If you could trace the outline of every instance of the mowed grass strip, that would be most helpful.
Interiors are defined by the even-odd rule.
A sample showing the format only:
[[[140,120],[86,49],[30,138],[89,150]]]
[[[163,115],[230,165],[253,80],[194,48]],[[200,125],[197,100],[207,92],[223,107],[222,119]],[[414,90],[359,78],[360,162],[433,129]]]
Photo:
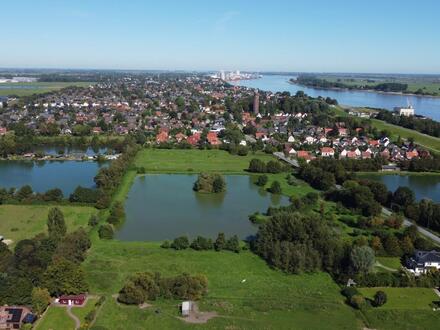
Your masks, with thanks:
[[[250,152],[247,156],[232,155],[225,151],[221,150],[203,150],[191,149],[187,150],[167,149],[143,149],[138,154],[135,160],[135,166],[140,167],[144,167],[147,172],[166,173],[189,173],[214,172],[236,174],[244,174],[249,165],[250,160],[254,158],[258,158],[266,162],[275,159],[272,155],[259,152],[254,154]]]
[[[46,311],[41,319],[37,321],[35,328],[37,330],[75,330],[75,323],[72,318],[69,317],[66,311],[65,307],[50,306]]]
[[[49,210],[55,206],[53,205],[0,205],[0,235],[4,236],[5,239],[12,239],[14,244],[23,239],[31,238],[37,234],[43,232],[47,232],[47,218]],[[97,214],[97,210],[93,207],[79,206],[57,206],[62,211],[64,215],[68,231],[72,231],[81,226],[87,226],[89,218],[93,214]]]
[[[440,300],[432,288],[405,288],[383,287],[380,288],[362,288],[358,290],[367,298],[373,299],[375,293],[380,290],[385,292],[387,295],[387,303],[377,309],[388,310],[400,309],[417,310],[431,310],[430,304],[434,301]]]
[[[116,329],[138,329],[153,328],[170,329],[192,327],[175,318],[178,314],[178,301],[166,300],[155,301],[152,308],[141,310],[136,306],[119,305],[110,297],[121,289],[127,277],[132,274],[145,271],[160,272],[164,277],[186,272],[192,274],[204,274],[209,280],[209,293],[200,303],[203,311],[217,311],[222,317],[210,320],[206,325],[200,325],[201,328],[279,328],[320,329],[323,324],[330,325],[330,329],[357,329],[357,321],[352,310],[344,304],[338,287],[326,273],[295,275],[289,275],[269,268],[263,260],[249,251],[243,251],[238,254],[230,252],[200,251],[189,250],[181,251],[160,248],[160,243],[141,242],[99,241],[92,246],[87,259],[83,264],[90,286],[90,293],[106,295],[108,299],[98,316],[96,325]],[[158,308],[161,312],[156,314]]]

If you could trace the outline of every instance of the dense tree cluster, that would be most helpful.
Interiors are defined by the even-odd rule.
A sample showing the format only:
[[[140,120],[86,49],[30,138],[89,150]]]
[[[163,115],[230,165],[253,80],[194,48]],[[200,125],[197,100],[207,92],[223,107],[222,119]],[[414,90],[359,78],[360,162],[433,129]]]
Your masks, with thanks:
[[[377,215],[381,213],[382,209],[381,205],[376,201],[374,195],[368,186],[361,185],[354,181],[346,181],[340,189],[334,188],[325,193],[326,198],[335,202],[340,202],[346,207],[350,208],[361,214],[365,216],[373,216]]]
[[[17,190],[13,188],[10,189],[0,188],[0,204],[11,203],[9,204],[16,203],[24,204],[27,203],[34,203],[55,202],[59,202],[63,201],[64,196],[62,191],[58,188],[51,189],[44,193],[35,193],[30,185],[25,185]]]
[[[86,292],[88,288],[80,263],[84,260],[86,252],[92,244],[86,232],[81,228],[73,232],[66,234],[66,227],[63,215],[60,210],[55,208],[50,210],[47,223],[49,235],[40,234],[31,239],[26,239],[18,241],[12,253],[4,243],[0,242],[0,280],[0,304],[34,305],[37,311],[41,312],[47,305],[47,295],[76,294]]]
[[[226,183],[223,176],[219,174],[213,173],[200,173],[197,180],[194,184],[193,190],[198,192],[207,193],[217,193],[224,192],[226,188]]]
[[[279,173],[287,171],[291,170],[289,166],[278,161],[272,160],[271,160],[266,163],[259,159],[255,158],[250,161],[250,163],[248,169],[249,172],[256,173]]]
[[[95,205],[99,208],[106,208],[110,205],[111,196],[120,184],[125,173],[129,166],[130,166],[140,147],[136,145],[130,140],[128,140],[125,150],[119,158],[115,160],[107,167],[102,167],[99,171],[94,180],[98,188],[102,193]]]
[[[190,243],[188,237],[182,236],[175,238],[172,242],[164,241],[161,247],[164,248],[172,248],[176,250],[184,250],[190,248],[198,251],[205,250],[211,250],[220,251],[225,250],[240,253],[240,241],[237,235],[232,236],[228,240],[223,233],[219,233],[215,241],[214,242],[209,238],[198,236]]]
[[[127,281],[119,293],[118,297],[118,301],[127,304],[141,304],[150,300],[155,300],[160,297],[167,299],[174,299],[197,300],[207,293],[208,281],[206,277],[202,275],[191,275],[184,273],[180,275],[172,277],[163,277],[158,273],[145,272],[132,275]]]
[[[293,273],[298,273],[323,270],[326,271],[332,271],[339,267],[341,260],[344,255],[344,250],[337,234],[324,222],[314,216],[305,216],[298,213],[290,213],[284,212],[275,215],[267,222],[260,226],[256,238],[251,245],[254,252],[259,255],[271,265],[286,272]]]

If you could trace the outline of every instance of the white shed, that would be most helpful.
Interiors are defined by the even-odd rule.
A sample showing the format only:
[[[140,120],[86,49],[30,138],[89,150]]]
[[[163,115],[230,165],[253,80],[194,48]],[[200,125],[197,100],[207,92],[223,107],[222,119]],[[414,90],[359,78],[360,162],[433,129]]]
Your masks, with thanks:
[[[182,316],[189,316],[190,312],[192,308],[192,304],[191,301],[183,301],[181,305],[181,310]]]

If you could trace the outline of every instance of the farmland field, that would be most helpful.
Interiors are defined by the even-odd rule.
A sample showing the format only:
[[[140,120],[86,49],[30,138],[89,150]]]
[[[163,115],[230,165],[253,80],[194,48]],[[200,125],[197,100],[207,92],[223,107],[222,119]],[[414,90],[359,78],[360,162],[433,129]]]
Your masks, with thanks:
[[[258,158],[264,161],[275,160],[272,155],[259,152],[255,154],[250,153],[246,156],[242,156],[232,155],[225,151],[221,150],[199,150],[193,149],[187,150],[165,149],[142,149],[136,157],[135,164],[138,167],[144,167],[147,173],[186,173],[215,172],[235,174],[244,174],[249,165],[251,158]]]
[[[331,329],[355,329],[361,327],[353,311],[343,303],[338,287],[326,273],[295,275],[288,275],[270,268],[257,256],[245,250],[238,254],[230,252],[198,251],[189,250],[177,251],[160,248],[159,243],[141,242],[137,243],[113,241],[99,241],[94,244],[84,265],[91,289],[91,294],[105,294],[108,298],[97,318],[96,326],[117,329],[159,329],[194,328],[175,318],[178,316],[177,301],[163,299],[152,302],[153,307],[142,310],[135,306],[125,306],[118,304],[110,297],[121,289],[127,276],[136,272],[148,271],[159,272],[165,276],[175,275],[184,272],[207,275],[209,283],[209,292],[201,303],[201,309],[207,311],[217,311],[221,317],[214,318],[204,325],[198,325],[197,328],[278,329],[294,328],[299,329],[322,329],[323,323]]]
[[[4,236],[5,239],[12,239],[15,243],[20,240],[33,237],[35,235],[42,232],[46,232],[47,228],[46,227],[47,216],[50,208],[55,207],[51,205],[0,205],[0,235]],[[91,215],[97,213],[97,210],[91,207],[77,206],[57,206],[60,208],[64,215],[68,231],[71,231],[81,226],[86,226]]]
[[[0,96],[9,96],[13,95],[18,96],[27,96],[35,94],[41,94],[56,91],[70,86],[87,87],[94,83],[86,82],[33,82],[31,83],[6,83],[0,84]]]

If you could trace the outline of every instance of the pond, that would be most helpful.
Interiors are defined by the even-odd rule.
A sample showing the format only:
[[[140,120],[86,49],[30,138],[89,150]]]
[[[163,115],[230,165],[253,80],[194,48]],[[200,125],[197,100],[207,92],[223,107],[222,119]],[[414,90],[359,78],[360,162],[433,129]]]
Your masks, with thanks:
[[[116,234],[116,238],[125,241],[140,241],[144,240],[157,241],[175,238],[182,235],[186,235],[191,238],[200,235],[214,239],[220,231],[229,236],[237,234],[242,239],[250,235],[255,234],[258,228],[249,221],[248,216],[256,211],[265,212],[269,206],[289,205],[289,201],[287,197],[279,195],[272,195],[254,184],[251,176],[241,175],[231,175],[225,176],[227,191],[220,194],[207,194],[197,193],[192,190],[193,184],[197,179],[197,175],[179,175],[162,174],[158,175],[147,175],[137,177],[128,195],[125,205],[126,219],[122,227]]]
[[[2,160],[0,163],[0,188],[19,188],[25,185],[29,185],[37,192],[44,192],[50,189],[59,188],[63,191],[64,196],[68,197],[78,185],[89,188],[95,187],[94,178],[101,166],[107,166],[98,162],[86,161],[10,161]]]
[[[432,175],[428,174],[420,175],[394,175],[388,174],[384,175],[370,174],[364,174],[359,176],[363,178],[379,181],[383,183],[387,186],[389,190],[393,192],[400,186],[405,186],[410,188],[415,194],[417,200],[421,200],[423,198],[427,198],[431,199],[436,202],[440,202],[440,175]]]

